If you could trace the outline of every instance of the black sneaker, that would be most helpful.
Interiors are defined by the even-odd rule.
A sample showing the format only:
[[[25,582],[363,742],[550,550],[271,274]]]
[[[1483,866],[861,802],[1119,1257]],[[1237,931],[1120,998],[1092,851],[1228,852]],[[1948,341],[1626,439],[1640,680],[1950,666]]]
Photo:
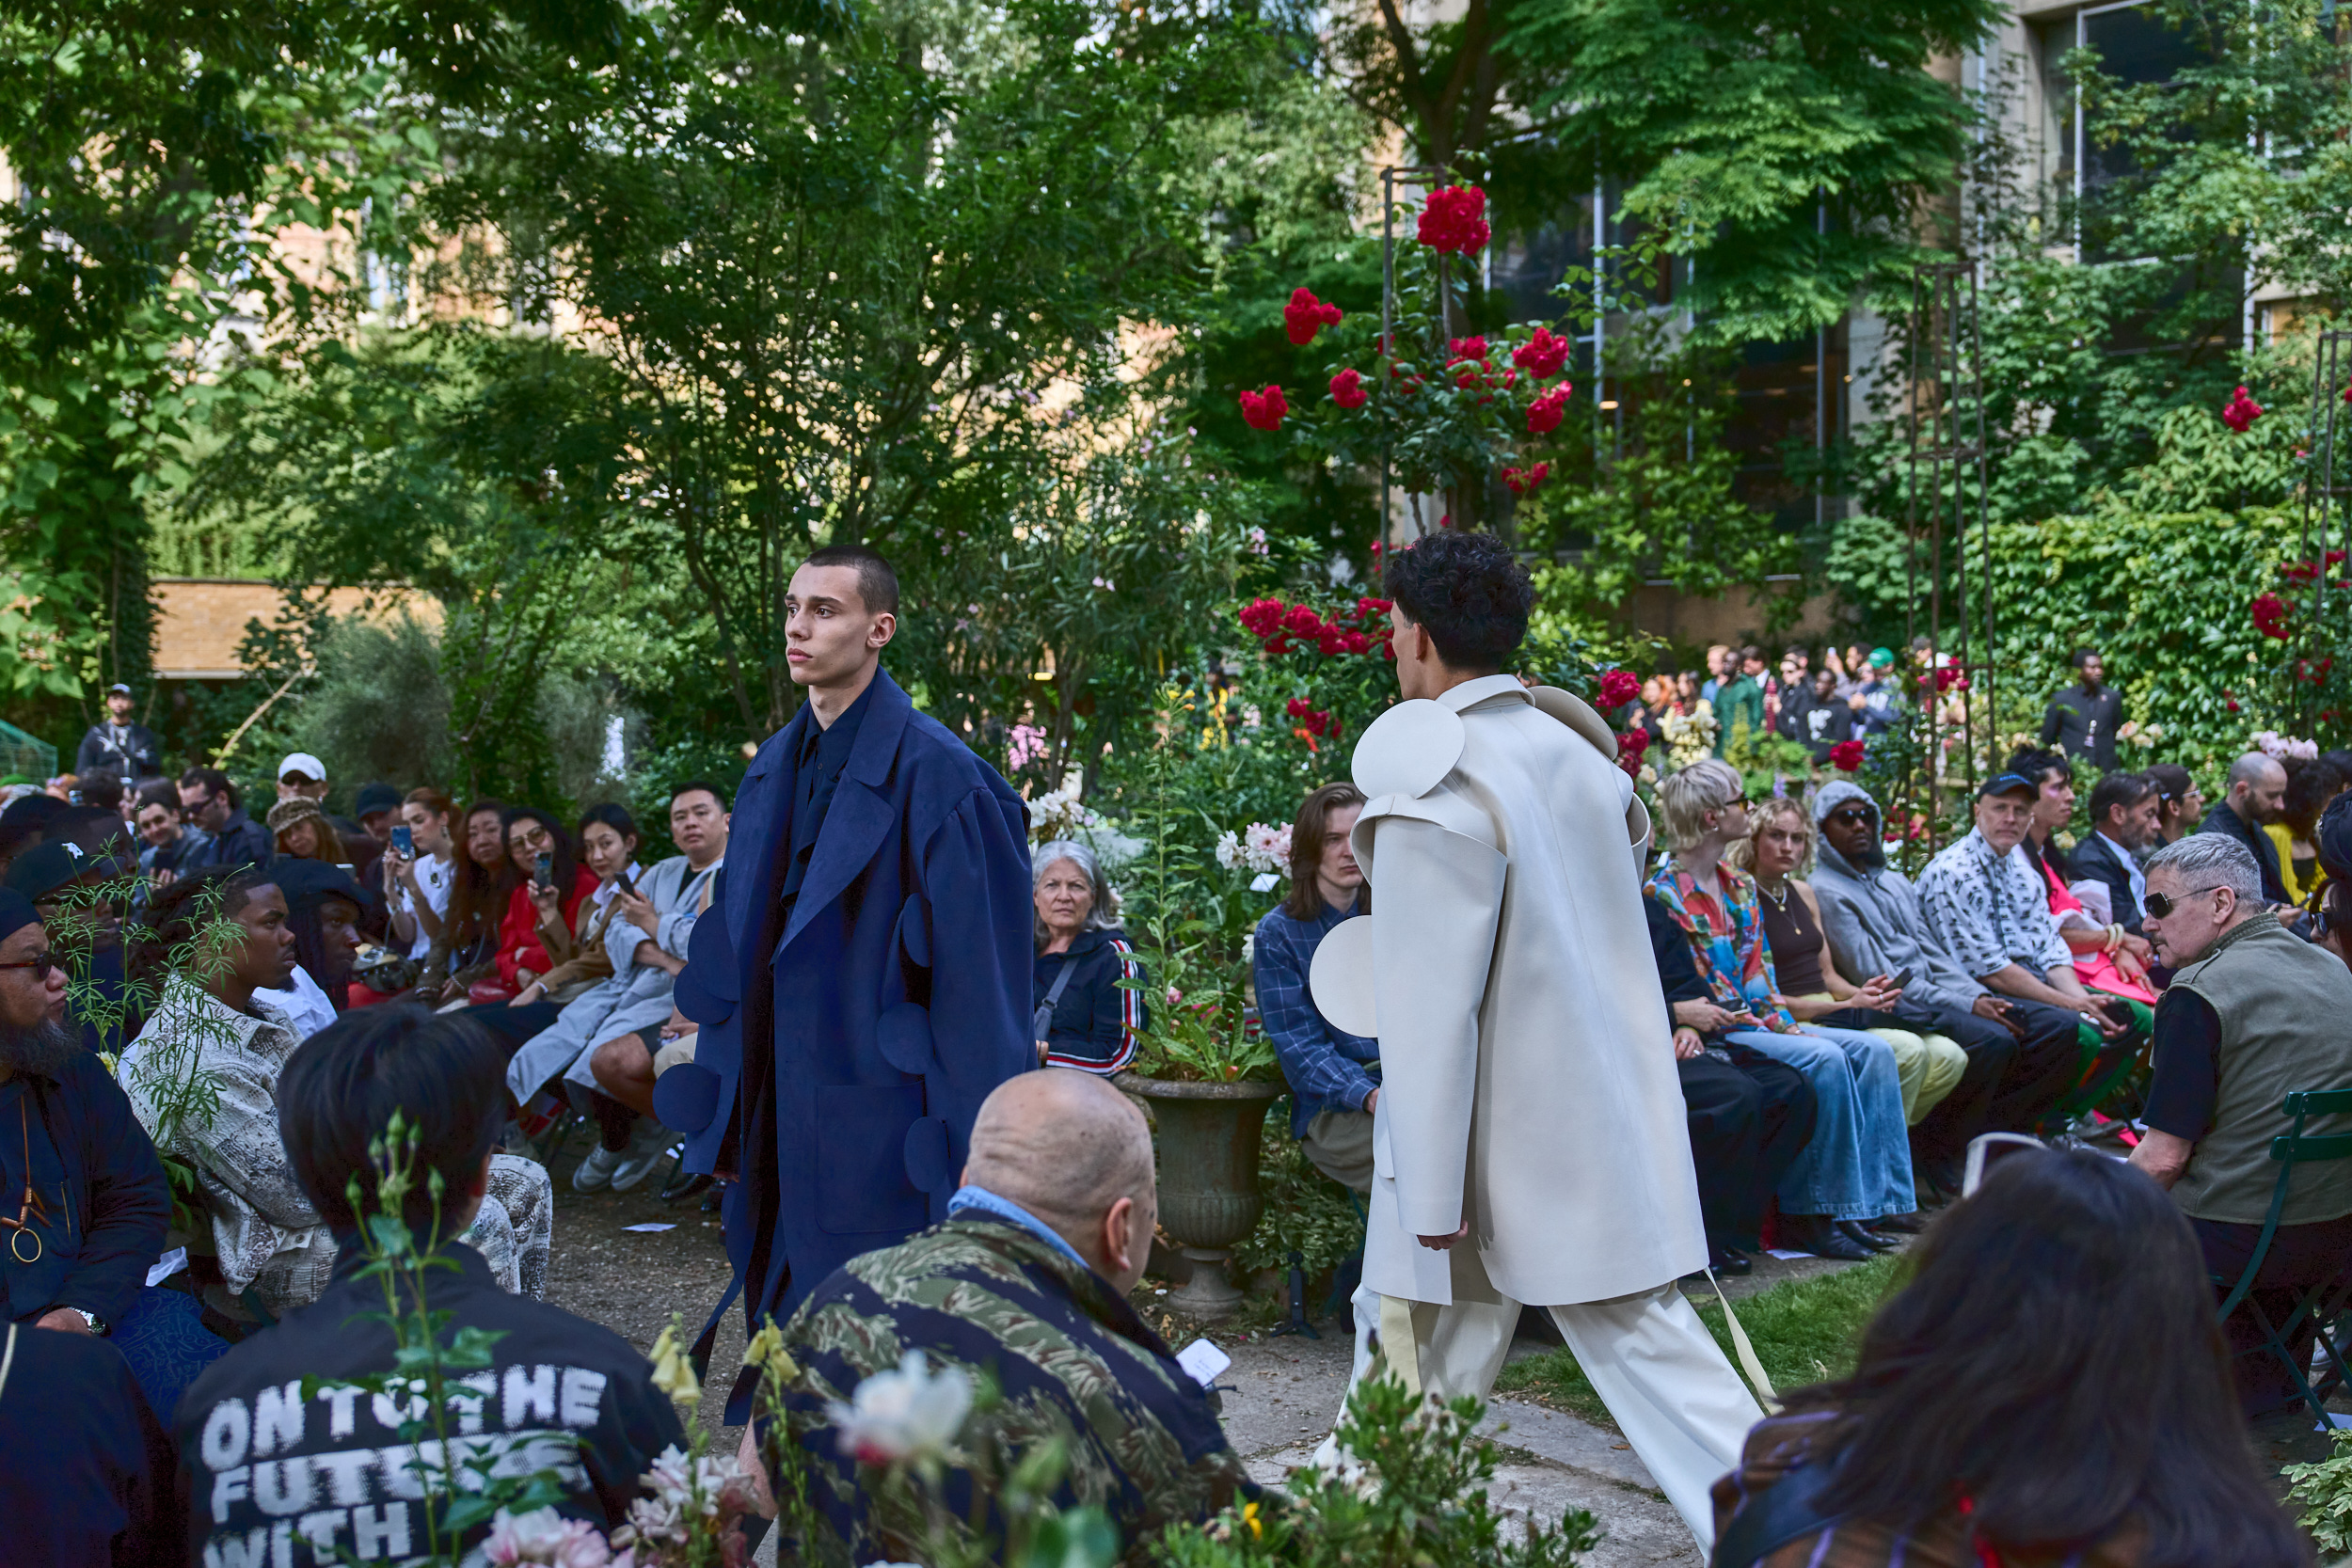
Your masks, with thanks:
[[[710,1174],[687,1172],[681,1168],[660,1191],[660,1199],[666,1204],[681,1203],[708,1190],[714,1183]]]

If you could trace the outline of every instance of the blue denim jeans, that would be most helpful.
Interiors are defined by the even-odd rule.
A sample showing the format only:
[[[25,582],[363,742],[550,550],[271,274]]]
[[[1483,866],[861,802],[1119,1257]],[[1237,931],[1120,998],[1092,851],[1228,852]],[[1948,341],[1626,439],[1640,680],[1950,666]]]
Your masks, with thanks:
[[[1793,1035],[1762,1030],[1736,1031],[1724,1037],[1730,1042],[1749,1046],[1801,1071],[1817,1095],[1818,1117],[1812,1140],[1783,1177],[1776,1193],[1784,1213],[1824,1214],[1836,1219],[1869,1219],[1915,1210],[1912,1165],[1899,1081],[1893,1052],[1884,1040],[1866,1032],[1809,1025]]]

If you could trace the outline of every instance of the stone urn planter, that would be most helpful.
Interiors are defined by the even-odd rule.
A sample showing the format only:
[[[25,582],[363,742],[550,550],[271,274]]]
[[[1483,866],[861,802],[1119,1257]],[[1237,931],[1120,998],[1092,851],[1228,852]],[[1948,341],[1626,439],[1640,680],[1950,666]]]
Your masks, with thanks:
[[[1160,1227],[1194,1266],[1189,1280],[1170,1293],[1168,1305],[1196,1318],[1214,1319],[1232,1315],[1244,1298],[1225,1276],[1231,1247],[1253,1232],[1265,1208],[1259,1182],[1262,1130],[1266,1109],[1284,1091],[1279,1085],[1247,1081],[1224,1084],[1159,1080],[1129,1074],[1120,1078],[1118,1086],[1148,1102],[1154,1118]]]

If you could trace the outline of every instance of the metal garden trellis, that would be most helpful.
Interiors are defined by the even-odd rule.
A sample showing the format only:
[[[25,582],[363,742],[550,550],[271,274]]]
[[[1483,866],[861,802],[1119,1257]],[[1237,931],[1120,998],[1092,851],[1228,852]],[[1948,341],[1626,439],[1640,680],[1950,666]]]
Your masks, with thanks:
[[[1945,636],[1944,548],[1947,527],[1953,546],[1953,580],[1958,646],[1952,667],[1970,684],[1965,697],[1980,694],[1988,758],[1996,745],[1995,682],[1996,626],[1987,488],[1981,342],[1976,262],[1958,261],[1922,263],[1915,270],[1906,340],[1908,467],[1906,531],[1907,641],[1920,634],[1922,546],[1925,552],[1928,657],[1923,678],[1906,695],[1923,705],[1927,744],[1923,756],[1931,851],[1942,812],[1943,705],[1937,681]],[[1960,703],[1963,768],[1972,793],[1976,784],[1977,701]],[[1979,551],[1975,601],[1971,601],[1968,554],[1972,523]]]

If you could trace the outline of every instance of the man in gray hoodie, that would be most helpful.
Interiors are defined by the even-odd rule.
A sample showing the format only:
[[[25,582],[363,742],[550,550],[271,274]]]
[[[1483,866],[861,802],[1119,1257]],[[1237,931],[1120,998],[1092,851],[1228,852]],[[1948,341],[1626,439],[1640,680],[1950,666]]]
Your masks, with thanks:
[[[1885,863],[1880,808],[1865,790],[1841,779],[1821,787],[1812,805],[1819,834],[1817,867],[1809,879],[1836,962],[1845,974],[1898,974],[1904,997],[1890,1020],[1898,1025],[1941,1033],[1959,1043],[1971,1058],[1970,1069],[1953,1098],[1982,1084],[1982,1111],[1972,1126],[1941,1128],[1940,1148],[1920,1150],[1917,1157],[1935,1180],[1957,1190],[1956,1163],[1968,1139],[1984,1131],[2027,1131],[2074,1086],[2082,1068],[2077,1018],[2061,1007],[1995,994],[1979,983],[1942,943],[1924,918],[1913,884]]]

